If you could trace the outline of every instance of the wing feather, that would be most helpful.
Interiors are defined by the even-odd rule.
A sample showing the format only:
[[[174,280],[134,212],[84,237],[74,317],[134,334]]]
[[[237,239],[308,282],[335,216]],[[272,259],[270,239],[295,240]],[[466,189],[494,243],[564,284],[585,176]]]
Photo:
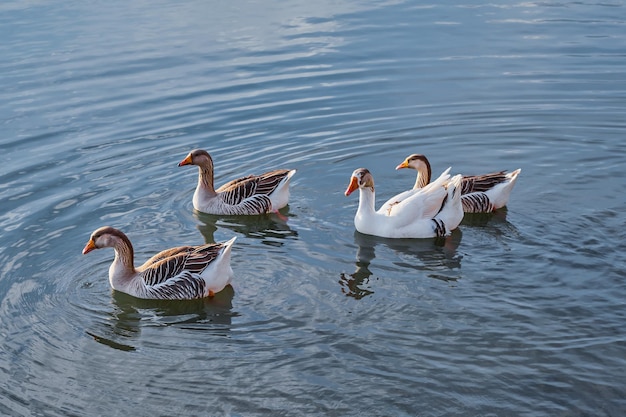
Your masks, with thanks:
[[[387,212],[389,216],[394,216],[399,220],[403,219],[403,222],[408,224],[418,218],[431,218],[435,217],[441,208],[444,200],[447,195],[447,191],[444,186],[450,177],[449,172],[451,168],[448,168],[434,181],[430,183],[423,188],[416,190],[409,196],[398,203],[390,207]],[[402,212],[408,212],[407,214]]]
[[[233,180],[223,185],[216,190],[220,199],[228,209],[229,214],[238,215],[238,214],[263,213],[270,211],[271,207],[271,202],[269,195],[274,192],[283,180],[290,174],[290,170],[280,169],[267,172],[260,175],[253,175]]]
[[[258,177],[254,176],[249,176],[247,177],[241,178],[228,182],[230,183],[225,184],[216,190],[220,197],[226,204],[235,205],[242,203],[246,199],[256,194],[258,185]]]
[[[224,246],[221,242],[198,246],[185,246],[171,249],[162,252],[152,257],[138,269],[147,286],[152,286],[165,283],[168,280],[184,272],[196,273],[200,273],[217,257]]]
[[[279,185],[289,174],[291,170],[282,169],[267,172],[259,176],[258,188],[257,193],[269,195],[277,189]]]
[[[494,207],[489,198],[488,195],[483,192],[472,192],[474,193],[465,194],[461,196],[462,205],[465,213],[482,213],[494,211]]]
[[[258,194],[263,195],[268,195],[272,193],[289,173],[289,170],[281,169],[267,172],[260,175],[253,175],[233,180],[223,185],[216,190],[217,193],[223,195],[223,200],[228,204],[234,205],[239,204],[246,199]]]
[[[497,185],[508,180],[506,171],[501,171],[480,175],[464,176],[462,180],[462,194],[468,194],[474,192],[485,192]]]
[[[196,276],[191,271],[185,271],[174,278],[164,282],[160,283],[148,288],[148,290],[152,297],[158,299],[190,299],[203,297],[207,294],[206,287],[206,282]]]

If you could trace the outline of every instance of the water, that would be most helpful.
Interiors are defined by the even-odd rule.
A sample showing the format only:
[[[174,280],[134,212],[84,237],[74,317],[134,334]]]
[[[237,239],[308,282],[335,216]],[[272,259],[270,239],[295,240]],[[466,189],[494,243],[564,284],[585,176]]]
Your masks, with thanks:
[[[626,55],[625,2],[418,3],[414,2],[160,2],[75,2],[7,1],[0,4],[0,124],[0,231],[0,414],[12,416],[345,415],[618,416],[626,411],[625,264]],[[410,153],[426,153],[437,174],[449,166],[462,174],[523,168],[508,208],[494,215],[467,216],[459,229],[446,241],[380,239],[355,233],[352,221],[358,197],[342,195],[353,169],[367,166],[374,174],[379,202],[413,185],[414,173],[392,169]],[[137,264],[164,247],[239,237],[233,252],[234,285],[214,298],[189,302],[147,302],[111,291],[106,277],[112,250],[80,255],[90,232],[106,223],[124,230],[135,245]],[[272,168],[297,168],[286,222],[275,216],[221,218],[193,213],[191,202],[197,171],[176,166],[190,149],[207,148],[216,160],[216,183]]]

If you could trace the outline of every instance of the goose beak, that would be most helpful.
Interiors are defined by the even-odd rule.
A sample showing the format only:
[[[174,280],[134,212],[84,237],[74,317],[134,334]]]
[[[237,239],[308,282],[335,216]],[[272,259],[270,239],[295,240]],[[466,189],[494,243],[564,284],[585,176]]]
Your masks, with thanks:
[[[82,252],[83,255],[88,253],[95,249],[96,249],[95,242],[94,243],[93,239],[90,239],[84,248]]]
[[[395,169],[397,170],[405,168],[409,168],[409,166],[407,160],[405,160],[405,161],[398,165]]]
[[[359,188],[358,181],[357,177],[353,176],[352,175],[350,183],[348,186],[348,187],[345,192],[345,196],[348,196],[354,191],[358,188]]]
[[[179,167],[187,165],[191,165],[192,163],[192,157],[190,153],[189,155],[178,164]]]

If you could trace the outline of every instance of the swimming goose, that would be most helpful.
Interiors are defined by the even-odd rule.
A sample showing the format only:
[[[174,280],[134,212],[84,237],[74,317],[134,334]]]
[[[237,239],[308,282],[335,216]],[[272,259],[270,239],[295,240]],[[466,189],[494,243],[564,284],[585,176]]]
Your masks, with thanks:
[[[196,165],[199,169],[199,177],[197,186],[193,196],[193,207],[200,212],[217,215],[254,215],[272,212],[278,213],[278,210],[286,206],[289,198],[289,180],[295,174],[296,170],[279,169],[267,172],[260,175],[252,175],[233,180],[214,190],[214,167],[212,158],[207,151],[198,149],[191,151],[177,166]]]
[[[366,168],[359,168],[353,172],[348,188],[345,192],[346,197],[359,188],[359,205],[354,220],[356,230],[362,233],[387,238],[423,238],[447,236],[459,225],[463,217],[463,210],[460,197],[461,175],[457,175],[451,179],[447,169],[439,178],[408,197],[388,207],[375,210],[375,195],[373,175]]]
[[[462,201],[464,212],[469,213],[482,213],[491,212],[506,205],[518,175],[522,169],[518,169],[512,172],[501,171],[481,175],[469,176],[463,176],[462,183]],[[412,154],[396,167],[396,170],[407,168],[415,169],[417,172],[417,177],[413,189],[409,191],[409,195],[412,190],[419,190],[429,183],[431,178],[431,166],[426,156],[419,154]]]
[[[112,288],[141,299],[170,299],[174,300],[195,299],[214,295],[231,282],[233,274],[230,264],[230,253],[235,237],[226,242],[194,246],[184,246],[168,249],[158,253],[145,262],[142,266],[135,268],[133,247],[127,236],[119,230],[105,225],[93,232],[82,253],[86,254],[95,249],[111,247],[115,250],[115,257],[109,269],[109,281]]]

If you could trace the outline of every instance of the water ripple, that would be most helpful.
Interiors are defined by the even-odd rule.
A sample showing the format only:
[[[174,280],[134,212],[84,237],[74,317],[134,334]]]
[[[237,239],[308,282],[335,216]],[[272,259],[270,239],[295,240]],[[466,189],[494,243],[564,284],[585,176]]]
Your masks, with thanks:
[[[3,33],[0,99],[1,146],[0,211],[0,331],[4,356],[0,363],[4,415],[89,415],[206,414],[208,407],[217,414],[413,415],[417,413],[494,415],[557,414],[618,415],[623,407],[623,339],[624,191],[624,60],[621,3],[417,5],[400,2],[366,3],[220,4],[176,4],[163,0],[149,5],[9,3],[0,4]],[[507,209],[483,216],[467,216],[452,236],[445,240],[395,241],[356,234],[352,223],[358,201],[343,195],[351,171],[363,165],[375,172],[379,202],[411,186],[414,176],[392,168],[414,151],[429,155],[435,173],[448,167],[465,174],[522,167],[523,171]],[[107,223],[124,230],[135,244],[138,263],[162,248],[238,238],[232,258],[234,285],[211,299],[188,302],[143,302],[111,290],[106,276],[113,254],[109,249],[82,256],[80,252],[91,231]],[[192,148],[206,148],[214,156],[216,183],[278,167],[296,168],[286,220],[273,215],[242,219],[194,213],[191,202],[198,171],[176,165]]]

